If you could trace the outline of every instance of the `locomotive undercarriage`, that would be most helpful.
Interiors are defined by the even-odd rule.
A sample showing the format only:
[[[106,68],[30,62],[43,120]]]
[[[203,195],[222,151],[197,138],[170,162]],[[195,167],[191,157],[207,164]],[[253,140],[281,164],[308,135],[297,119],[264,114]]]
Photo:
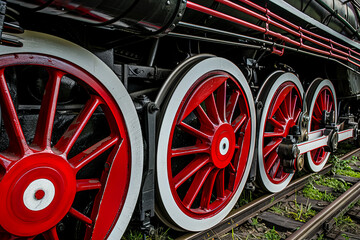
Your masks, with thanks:
[[[325,165],[330,153],[336,150],[338,142],[348,139],[357,140],[359,111],[357,104],[357,87],[354,80],[349,88],[342,86],[344,79],[337,80],[339,72],[352,76],[359,75],[356,65],[342,62],[338,59],[284,45],[281,41],[262,37],[258,34],[236,34],[232,32],[181,21],[174,31],[161,38],[141,37],[129,33],[86,25],[41,14],[16,16],[16,12],[11,12],[11,21],[17,32],[21,31],[17,24],[28,30],[43,32],[75,42],[84,48],[50,35],[28,31],[23,34],[2,34],[3,44],[12,47],[1,46],[0,90],[1,118],[0,157],[0,239],[23,237],[27,239],[90,239],[121,238],[133,211],[143,230],[151,231],[151,219],[156,213],[163,222],[175,229],[189,231],[200,231],[216,224],[231,210],[244,188],[262,187],[267,191],[278,192],[287,186],[295,171],[305,170],[317,172]],[[56,27],[49,25],[54,20],[59,20]],[[72,30],[66,31],[72,23]]]

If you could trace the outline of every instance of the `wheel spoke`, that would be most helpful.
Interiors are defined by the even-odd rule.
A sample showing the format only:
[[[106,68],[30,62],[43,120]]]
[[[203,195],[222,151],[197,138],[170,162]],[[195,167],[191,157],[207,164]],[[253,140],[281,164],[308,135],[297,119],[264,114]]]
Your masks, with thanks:
[[[76,191],[78,192],[92,190],[99,190],[101,187],[102,186],[100,181],[97,179],[78,179],[76,182]]]
[[[92,225],[93,221],[88,217],[82,213],[78,211],[73,208],[72,207],[69,211],[69,214],[81,221],[89,225]]]
[[[272,141],[265,147],[264,146],[263,153],[264,158],[266,158],[272,151],[276,150],[277,146],[283,141],[281,140],[283,139],[280,138],[276,139]]]
[[[217,198],[221,198],[225,197],[225,169],[221,169],[218,174],[216,180],[216,190]],[[234,170],[235,172],[235,169]]]
[[[236,90],[235,92],[234,90],[230,97],[227,104],[226,111],[227,122],[230,123],[232,120],[233,116],[237,103],[239,99],[240,93],[240,91]]]
[[[215,169],[217,170],[214,170],[210,173],[205,182],[204,185],[202,193],[200,207],[203,209],[209,209],[209,207],[212,195],[213,189],[214,189],[215,181],[219,172],[219,169]]]
[[[278,155],[276,151],[275,151],[271,152],[271,153],[267,159],[265,163],[266,163],[265,166],[266,168],[265,170],[268,174],[272,168],[273,167],[275,163],[278,158]]]
[[[322,111],[320,107],[318,102],[315,103],[314,111],[314,115],[318,116],[322,116]]]
[[[213,169],[215,167],[209,166],[205,166],[197,172],[195,177],[191,185],[184,198],[183,203],[184,204],[186,208],[190,209],[197,196],[199,192],[203,186],[210,173]]]
[[[327,96],[326,95],[326,91],[322,91],[324,92],[321,94],[321,104],[322,102],[321,108],[322,110],[326,110],[326,102]]]
[[[182,121],[179,125],[180,128],[186,132],[194,136],[195,137],[208,141],[210,139],[210,135],[209,135],[205,133],[200,130],[196,129],[193,127],[183,122]]]
[[[314,116],[313,115],[312,121],[313,119],[316,123],[320,124],[321,122],[321,120],[317,118]]]
[[[2,114],[2,118],[4,122],[5,128],[9,138],[9,145],[10,151],[15,153],[20,157],[24,156],[26,152],[30,151],[28,146],[20,124],[14,104],[11,97],[9,89],[7,85],[4,73],[5,69],[0,69],[0,102]]]
[[[40,111],[33,144],[38,146],[42,149],[51,148],[51,139],[53,126],[56,110],[57,102],[60,86],[61,80],[65,73],[57,70],[49,70],[49,77],[44,94]]]
[[[208,116],[204,110],[201,106],[200,104],[196,109],[196,114],[202,126],[203,126],[208,129],[212,130],[214,129],[214,125],[213,123]]]
[[[44,239],[47,240],[59,240],[58,234],[57,233],[56,226],[52,228],[51,229],[44,233],[43,234]]]
[[[272,137],[270,138],[277,137],[284,137],[285,132],[281,131],[283,132],[265,132],[264,135],[265,139],[267,137]]]
[[[275,179],[279,171],[281,166],[280,161],[280,160],[281,159],[277,158],[274,164],[272,169],[269,170],[269,175],[274,179]],[[284,174],[283,172],[282,175]]]
[[[226,122],[226,89],[227,81],[224,81],[220,87],[218,88],[217,93],[216,101],[219,117],[222,122]]]
[[[210,158],[207,156],[202,156],[196,158],[192,161],[174,177],[173,180],[175,185],[175,189],[179,188],[182,184],[206,165],[206,164],[210,162]]]
[[[295,112],[293,120],[295,121],[293,122],[297,122],[297,121],[302,111],[301,108],[298,108]]]
[[[214,95],[212,92],[205,100],[205,104],[207,113],[212,122],[216,124],[219,124],[220,122],[219,114],[217,108],[214,96]]]
[[[171,157],[177,157],[181,156],[197,154],[202,153],[210,153],[210,146],[206,145],[194,145],[196,146],[191,146],[178,148],[174,149],[171,150]]]
[[[329,104],[329,109],[328,107],[329,111],[328,109],[329,113],[333,108],[333,103],[332,100]]]
[[[269,117],[273,117],[276,111],[281,108],[284,107],[284,104],[287,104],[286,99],[289,93],[290,95],[293,88],[293,86],[285,86],[278,95],[276,101],[275,100],[273,107],[272,105],[272,110],[269,116]],[[283,111],[282,114],[283,112],[284,117],[288,117],[287,106],[285,109],[286,112]]]
[[[8,158],[3,155],[0,154],[0,164],[4,169],[8,169],[9,165],[13,162],[15,161]]]
[[[246,114],[241,114],[233,121],[232,126],[233,128],[235,133],[237,132],[246,120],[247,118]]]
[[[288,119],[290,117],[290,113],[289,104],[287,98],[285,98],[280,106],[280,108],[282,111],[286,119]]]
[[[285,121],[286,121],[286,119],[281,109],[279,107],[278,109],[275,113],[275,117],[280,121],[280,120]],[[268,118],[270,118],[274,117],[272,116],[270,117]]]
[[[64,134],[59,141],[55,146],[56,150],[57,149],[66,155],[69,153],[72,147],[73,146],[80,135],[82,131],[88,122],[98,106],[101,104],[101,100],[97,97],[96,96],[92,96],[78,116],[76,117]]]
[[[109,136],[90,147],[69,160],[70,164],[74,167],[75,171],[77,172],[86,165],[105,152],[113,146],[119,141],[118,137],[111,137]]]
[[[282,124],[278,121],[273,118],[269,118],[268,120],[273,126],[277,128],[284,129],[284,125]]]
[[[292,104],[291,115],[295,120],[295,114],[296,106],[298,98],[298,97],[296,94],[293,102]]]

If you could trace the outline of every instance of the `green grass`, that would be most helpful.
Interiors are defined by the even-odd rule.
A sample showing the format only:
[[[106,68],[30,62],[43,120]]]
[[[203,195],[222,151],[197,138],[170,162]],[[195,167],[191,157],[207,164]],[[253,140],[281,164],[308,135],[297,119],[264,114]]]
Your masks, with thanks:
[[[122,237],[121,239],[124,240],[142,240],[143,238],[143,234],[138,230],[128,230]]]
[[[313,182],[319,185],[330,187],[334,189],[334,191],[339,192],[344,192],[350,188],[350,187],[345,181],[341,179],[337,179],[325,176],[322,176],[320,175],[316,177]]]
[[[334,218],[336,226],[336,228],[340,230],[340,231],[349,232],[356,232],[360,231],[359,226],[348,216],[339,216],[338,218]]]
[[[280,240],[281,238],[280,234],[275,230],[275,227],[273,227],[273,228],[267,231],[264,236],[265,236],[265,239],[270,240]]]
[[[338,169],[337,171],[336,169],[336,174],[346,176],[358,178],[360,178],[360,172],[356,172],[352,170],[346,169]]]
[[[310,183],[306,185],[302,191],[302,192],[304,196],[305,197],[316,200],[320,200],[330,202],[334,201],[336,198],[330,193],[322,192],[315,188],[314,187],[311,183]]]
[[[170,229],[171,228],[167,228],[165,231],[163,227],[159,227],[157,228],[156,228],[153,236],[146,236],[146,240],[172,240],[172,238],[168,236],[168,232]],[[142,232],[136,229],[130,229],[128,230],[127,230],[121,239],[122,240],[143,240],[144,238],[144,237]]]
[[[316,215],[316,211],[311,208],[311,204],[302,205],[304,204],[297,204],[296,200],[292,202],[295,203],[290,207],[286,207],[288,206],[281,204],[283,203],[279,203],[271,207],[270,210],[274,213],[291,218],[297,221],[304,222],[308,221],[311,218]]]

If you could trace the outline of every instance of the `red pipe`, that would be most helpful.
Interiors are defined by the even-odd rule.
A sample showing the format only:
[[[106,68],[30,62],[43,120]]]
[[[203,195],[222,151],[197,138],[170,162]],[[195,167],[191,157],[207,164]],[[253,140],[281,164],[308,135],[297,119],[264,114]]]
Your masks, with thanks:
[[[347,61],[355,65],[360,67],[360,64],[357,63],[349,59],[350,58],[360,63],[360,59],[350,54],[352,53],[360,57],[358,52],[332,40],[304,29],[277,15],[266,8],[264,8],[248,0],[237,0],[266,15],[265,16],[237,4],[228,0],[214,0],[220,3],[253,17],[266,23],[266,27],[264,28],[240,19],[220,12],[189,1],[187,3],[187,7],[194,10],[229,21],[239,24],[243,26],[260,32],[296,46],[296,47],[327,56],[330,56],[345,61]],[[295,38],[299,38],[299,42],[281,34],[273,31],[269,29],[269,24],[287,32],[294,36]],[[326,49],[329,51],[324,50],[304,44],[303,41],[307,41]],[[276,49],[275,53],[282,55],[283,51]],[[281,23],[272,20],[271,17],[281,22]],[[339,49],[344,49],[344,51]]]

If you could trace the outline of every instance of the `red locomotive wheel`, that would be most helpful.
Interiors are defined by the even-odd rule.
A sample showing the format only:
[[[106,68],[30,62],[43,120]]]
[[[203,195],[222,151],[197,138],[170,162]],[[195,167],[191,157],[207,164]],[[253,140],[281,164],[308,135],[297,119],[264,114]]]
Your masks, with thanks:
[[[174,91],[167,101],[167,105],[163,114],[159,138],[157,170],[159,191],[163,206],[160,213],[172,226],[191,231],[197,231],[209,228],[217,223],[231,210],[242,190],[247,178],[252,157],[254,138],[254,107],[250,90],[241,72],[230,62],[222,58],[210,57],[197,63],[184,75]]]
[[[55,55],[51,56],[54,46],[51,37],[28,33],[24,38],[24,48],[17,50],[31,53],[13,53],[13,49],[8,48],[0,58],[0,102],[5,131],[2,136],[8,138],[7,147],[1,140],[0,155],[0,239],[60,239],[105,239],[109,237],[120,238],[123,232],[119,227],[124,229],[133,210],[141,181],[131,176],[134,172],[141,176],[142,163],[134,156],[132,130],[128,131],[130,121],[122,113],[123,107],[119,105],[120,92],[123,88],[118,80],[102,62],[83,49],[64,41],[68,48],[57,50],[60,56],[69,54],[67,61]],[[26,94],[18,97],[13,92],[13,84],[17,81],[19,90],[30,81],[28,88],[32,87],[34,78],[37,91],[27,90],[33,94],[34,103],[24,98]],[[82,96],[74,105],[65,101],[70,95],[65,91],[69,86]],[[93,75],[99,76],[100,71],[107,80],[101,80]],[[70,55],[76,53],[81,54],[77,59]],[[111,88],[119,87],[116,95]],[[32,130],[30,119],[35,119]],[[129,111],[129,115],[136,116],[134,111]],[[123,96],[122,101],[132,101]],[[30,34],[32,41],[25,40]],[[40,102],[36,104],[36,93]],[[85,60],[94,64],[86,65]],[[81,66],[73,64],[77,60]],[[134,170],[134,160],[138,169]],[[101,69],[94,68],[95,63]],[[57,43],[64,40],[56,39]],[[41,48],[36,47],[37,42]]]
[[[313,132],[318,130],[322,128],[321,123],[323,116],[323,112],[325,111],[329,112],[334,111],[337,113],[337,106],[335,90],[333,84],[329,80],[315,79],[312,83],[306,93],[306,99],[307,105],[310,121],[308,127],[308,133]],[[318,172],[323,168],[327,161],[331,153],[325,151],[324,147],[319,148],[314,150],[306,153],[306,165],[310,171],[314,172]],[[337,114],[335,114],[336,118],[337,121]]]
[[[294,74],[288,73],[277,72],[270,77],[265,83],[261,90],[258,100],[264,104],[260,119],[258,143],[258,150],[259,170],[262,184],[269,192],[276,192],[280,191],[286,187],[290,181],[293,175],[288,173],[284,172],[280,159],[277,152],[277,148],[283,139],[288,135],[290,130],[297,122],[302,111],[302,107],[303,89],[299,80]]]

